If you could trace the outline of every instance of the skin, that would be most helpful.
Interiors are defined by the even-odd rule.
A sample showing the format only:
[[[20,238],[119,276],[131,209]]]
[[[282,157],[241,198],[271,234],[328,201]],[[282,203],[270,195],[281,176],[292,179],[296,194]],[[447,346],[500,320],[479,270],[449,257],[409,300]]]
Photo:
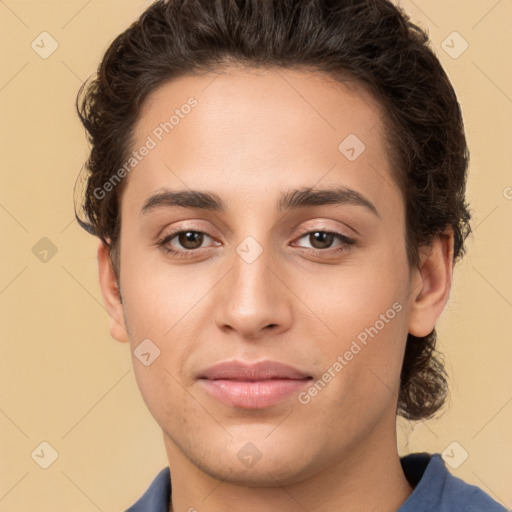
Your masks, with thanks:
[[[360,86],[340,83],[307,71],[249,69],[232,66],[220,75],[186,76],[161,86],[146,100],[135,130],[134,148],[140,147],[155,127],[193,96],[199,103],[131,172],[122,196],[119,283],[104,243],[98,246],[99,277],[114,339],[131,344],[135,377],[147,406],[161,428],[171,471],[172,501],[168,509],[181,512],[194,508],[200,512],[241,511],[396,511],[412,491],[401,469],[396,442],[396,410],[400,371],[408,332],[421,337],[431,332],[448,299],[452,275],[453,237],[435,239],[431,246],[422,248],[420,269],[408,268],[404,236],[404,200],[395,183],[385,147],[380,104]],[[296,367],[318,380],[347,351],[358,334],[374,324],[396,302],[403,307],[307,405],[292,396],[271,407],[257,410],[238,409],[218,401],[205,391],[196,377],[200,371],[216,363],[234,359],[245,361],[276,360]],[[358,204],[329,204],[281,212],[275,207],[281,193],[292,188],[345,186],[358,192],[374,204],[379,216]],[[200,190],[217,194],[228,205],[225,213],[178,207],[165,207],[140,215],[146,199],[163,188]],[[192,256],[185,259],[166,254],[156,242],[179,228],[207,233],[196,245],[175,236],[171,246]],[[133,356],[133,350],[147,337],[160,349],[160,356],[148,367]],[[349,134],[355,134],[367,147],[355,161],[349,161],[337,148]],[[248,235],[256,240],[263,252],[250,264],[235,251]],[[299,230],[338,232],[356,241],[334,253],[342,244],[337,238],[324,242]],[[236,455],[249,442],[256,446],[262,457],[249,468]]]

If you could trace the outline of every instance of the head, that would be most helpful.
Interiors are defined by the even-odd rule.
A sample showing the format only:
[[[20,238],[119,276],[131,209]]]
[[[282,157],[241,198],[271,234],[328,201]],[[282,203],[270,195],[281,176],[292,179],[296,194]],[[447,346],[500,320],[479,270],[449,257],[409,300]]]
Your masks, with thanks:
[[[468,155],[461,113],[454,90],[421,29],[411,23],[406,14],[386,0],[303,1],[209,0],[156,1],[137,21],[111,43],[94,78],[82,87],[76,104],[91,144],[80,224],[99,239],[100,282],[111,321],[111,336],[136,348],[144,339],[150,339],[161,353],[149,367],[134,359],[137,380],[145,401],[167,437],[198,464],[223,466],[214,447],[222,438],[234,448],[249,439],[286,462],[293,451],[279,452],[280,437],[312,447],[300,456],[311,466],[318,456],[347,450],[381,423],[391,424],[398,414],[410,419],[430,418],[443,404],[447,391],[446,375],[436,350],[435,324],[448,299],[453,265],[461,258],[470,228],[465,189]],[[293,403],[294,413],[268,440],[269,425],[291,408],[289,404],[258,411],[235,411],[214,403],[215,423],[197,403],[206,399],[196,380],[201,369],[227,359],[282,361],[307,371],[319,385]],[[172,196],[164,191],[189,191],[173,198],[179,206],[162,206]],[[344,190],[339,204],[328,190]],[[334,368],[338,355],[344,356],[342,365]]]

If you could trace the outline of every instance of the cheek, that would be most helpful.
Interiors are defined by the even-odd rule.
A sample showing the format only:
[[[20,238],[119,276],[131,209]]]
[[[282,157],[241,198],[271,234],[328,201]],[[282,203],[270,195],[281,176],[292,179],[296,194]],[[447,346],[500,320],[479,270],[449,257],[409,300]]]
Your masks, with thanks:
[[[305,275],[301,288],[307,292],[301,297],[318,316],[312,324],[304,326],[310,337],[317,340],[315,350],[321,361],[320,370],[330,370],[331,376],[325,374],[325,380],[333,379],[336,397],[343,402],[352,401],[351,406],[357,408],[356,401],[373,402],[387,399],[397,392],[407,333],[407,270],[404,254],[391,247],[387,252],[381,251],[377,257],[369,257],[365,263],[349,266],[340,266],[336,271],[324,269],[313,279]]]
[[[130,331],[131,339],[136,343],[145,338],[153,338],[163,340],[173,336],[175,329],[180,330],[189,319],[189,314],[207,293],[211,284],[202,278],[195,277],[190,267],[179,265],[172,265],[161,258],[156,264],[143,254],[131,253],[122,260],[121,274],[124,308],[125,314],[130,325]]]
[[[376,256],[368,252],[368,257],[362,257],[336,267],[318,267],[311,275],[303,274],[300,278],[301,300],[317,313],[319,319],[330,334],[343,340],[351,339],[377,323],[380,332],[384,324],[396,323],[395,318],[404,317],[403,308],[408,287],[407,275],[401,255],[390,249],[387,254],[382,250]]]
[[[192,355],[201,349],[200,340],[207,338],[206,330],[211,329],[212,307],[212,290],[220,277],[206,265],[182,265],[172,264],[163,257],[151,259],[142,253],[125,251],[121,267],[121,276],[125,317],[128,325],[134,369],[139,387],[151,411],[182,399],[183,390],[178,383],[188,382],[187,363]],[[152,341],[159,352],[158,356],[150,366],[146,367],[137,359],[134,353],[141,342],[148,339]],[[164,395],[162,390],[168,390]]]
[[[186,443],[188,439],[199,439],[202,431],[211,426],[206,422],[204,410],[198,406],[198,402],[186,388],[181,381],[178,372],[169,363],[166,353],[162,352],[160,357],[147,367],[135,360],[133,362],[136,381],[142,397],[151,415],[164,431],[173,433],[186,432],[187,435],[181,436],[182,442]],[[194,449],[190,445],[188,449]]]
[[[329,428],[336,433],[342,424],[346,434],[364,437],[372,425],[376,425],[382,417],[390,414],[398,398],[400,375],[407,332],[404,309],[399,302],[382,301],[369,304],[362,310],[353,305],[353,314],[345,316],[346,311],[339,314],[337,323],[332,323],[337,336],[327,335],[323,338],[316,337],[319,349],[315,350],[315,354],[321,353],[319,369],[324,373],[320,374],[301,398],[306,411],[314,411],[308,416],[320,428]]]

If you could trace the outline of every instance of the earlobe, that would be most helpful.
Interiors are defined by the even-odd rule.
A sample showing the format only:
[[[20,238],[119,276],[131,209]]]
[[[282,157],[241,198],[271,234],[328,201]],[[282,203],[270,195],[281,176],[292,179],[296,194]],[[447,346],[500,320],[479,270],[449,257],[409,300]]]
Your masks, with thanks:
[[[112,337],[120,342],[128,342],[128,334],[125,323],[123,305],[116,275],[113,268],[109,249],[103,241],[99,242],[97,253],[100,286],[107,311],[109,315],[109,331]]]
[[[414,270],[414,277],[411,282],[410,301],[409,333],[417,337],[423,337],[429,335],[435,327],[436,322],[444,309],[450,294],[453,272],[453,231],[450,229],[434,239],[431,245],[423,248],[420,257],[421,262],[420,268]]]

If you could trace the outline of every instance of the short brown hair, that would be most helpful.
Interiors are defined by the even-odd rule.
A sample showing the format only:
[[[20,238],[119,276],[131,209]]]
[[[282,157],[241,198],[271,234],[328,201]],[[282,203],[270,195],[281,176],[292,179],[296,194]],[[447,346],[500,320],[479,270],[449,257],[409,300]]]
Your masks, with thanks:
[[[406,216],[406,249],[411,268],[419,264],[419,249],[451,227],[454,237],[454,262],[464,255],[464,240],[470,232],[470,216],[465,198],[466,177],[469,158],[460,107],[449,79],[431,48],[426,32],[412,23],[406,13],[386,0],[159,0],[154,3],[125,31],[110,44],[94,78],[84,83],[77,97],[77,110],[91,144],[91,152],[85,167],[87,174],[85,190],[78,204],[86,219],[76,214],[79,224],[108,244],[115,271],[119,277],[120,200],[126,179],[99,199],[96,193],[125,162],[133,144],[133,130],[145,99],[156,87],[185,74],[219,71],[228,61],[256,67],[279,67],[318,71],[340,81],[353,80],[367,88],[384,108],[386,115],[383,121],[396,182],[404,196]],[[409,419],[429,418],[443,405],[447,392],[446,372],[435,349],[436,329],[423,338],[408,335],[402,371],[397,413]]]

